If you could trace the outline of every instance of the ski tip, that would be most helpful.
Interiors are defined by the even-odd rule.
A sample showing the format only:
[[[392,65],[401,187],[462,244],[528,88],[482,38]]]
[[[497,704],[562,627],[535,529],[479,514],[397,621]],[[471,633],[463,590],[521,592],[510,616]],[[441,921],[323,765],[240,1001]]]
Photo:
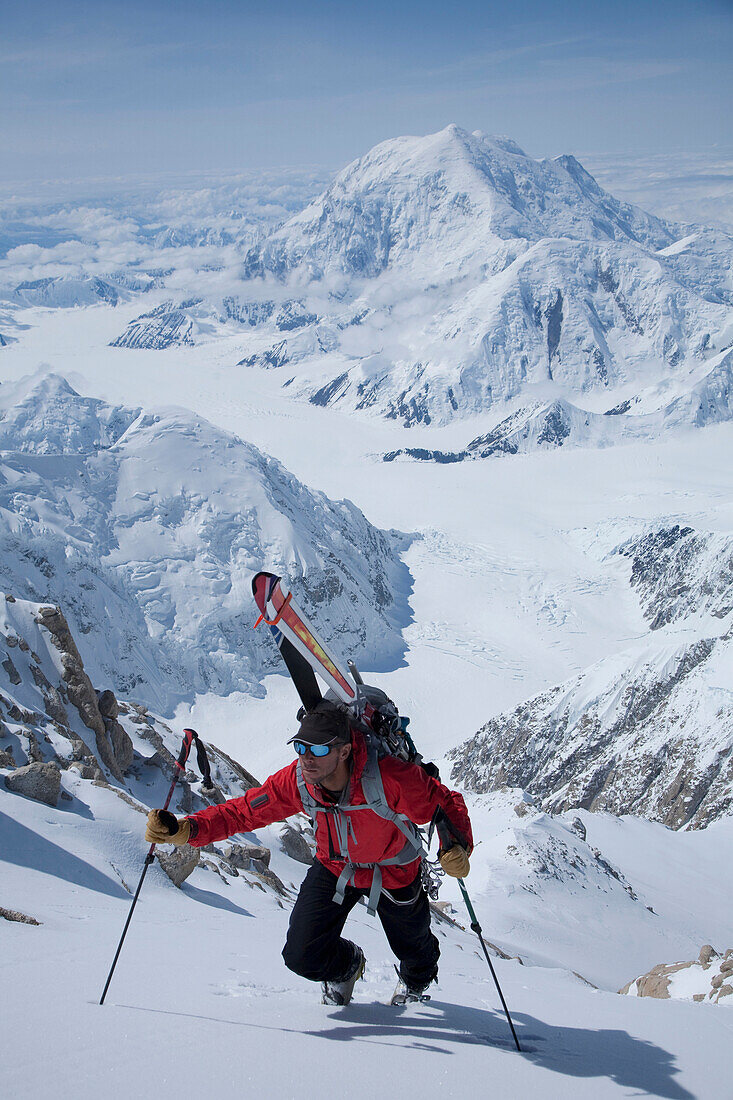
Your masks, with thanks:
[[[253,576],[251,584],[254,598],[260,611],[264,612],[267,601],[270,597],[273,587],[282,579],[278,576],[267,571],[260,571]]]

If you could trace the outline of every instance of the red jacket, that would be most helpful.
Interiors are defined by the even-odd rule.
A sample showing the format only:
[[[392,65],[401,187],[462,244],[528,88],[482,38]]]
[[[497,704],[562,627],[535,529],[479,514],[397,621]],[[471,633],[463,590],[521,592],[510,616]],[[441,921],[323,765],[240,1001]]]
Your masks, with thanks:
[[[201,847],[239,832],[250,832],[303,811],[296,778],[297,760],[270,776],[261,787],[250,789],[245,795],[205,809],[189,817],[191,824],[190,844]],[[473,843],[471,825],[463,798],[430,776],[419,766],[386,755],[379,762],[387,804],[417,824],[428,824],[439,807],[443,810],[457,841],[470,850]],[[405,844],[404,835],[395,825],[369,810],[351,813],[348,847],[350,859],[356,863],[378,863],[397,854]],[[339,852],[338,838],[332,834],[333,824],[331,814],[317,813],[316,818],[317,859],[337,876],[343,871],[344,860],[333,856]],[[363,806],[366,800],[359,780],[368,757],[363,736],[356,731],[352,733],[353,765],[347,802]],[[419,863],[417,859],[408,864],[383,867],[383,886],[394,889],[410,884],[417,874]],[[359,889],[369,889],[372,881],[372,870],[365,868],[356,870],[354,884]],[[332,805],[317,786],[308,785],[308,789],[318,803]]]

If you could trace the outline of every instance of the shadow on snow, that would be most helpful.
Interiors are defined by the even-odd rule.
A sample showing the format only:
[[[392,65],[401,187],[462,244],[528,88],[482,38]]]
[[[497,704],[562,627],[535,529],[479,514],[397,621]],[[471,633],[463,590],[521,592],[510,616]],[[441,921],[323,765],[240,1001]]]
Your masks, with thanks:
[[[695,1100],[694,1095],[674,1080],[678,1070],[674,1055],[649,1041],[633,1037],[621,1029],[592,1029],[555,1026],[525,1014],[512,1014],[523,1054],[517,1055],[503,1013],[431,1000],[428,1006],[401,1008],[377,1004],[354,1004],[331,1011],[327,1017],[333,1026],[308,1031],[260,1023],[245,1019],[235,1020],[198,1014],[120,1004],[120,1008],[177,1016],[245,1028],[290,1033],[336,1042],[364,1042],[371,1045],[400,1046],[436,1054],[451,1055],[457,1053],[456,1044],[486,1046],[525,1058],[542,1068],[566,1077],[574,1077],[591,1081],[606,1077],[625,1089],[632,1089],[670,1100]]]
[[[87,862],[70,853],[63,848],[4,814],[0,813],[0,861],[35,870],[83,887],[114,897],[130,898],[128,894],[119,883]]]

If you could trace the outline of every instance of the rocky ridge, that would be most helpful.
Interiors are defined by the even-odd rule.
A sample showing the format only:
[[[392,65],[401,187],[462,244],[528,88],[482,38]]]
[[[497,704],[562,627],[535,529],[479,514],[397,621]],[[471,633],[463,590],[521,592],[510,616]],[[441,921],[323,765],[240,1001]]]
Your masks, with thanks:
[[[66,805],[71,814],[85,812],[85,788],[93,786],[131,811],[130,829],[142,839],[143,817],[171,782],[181,743],[172,729],[140,704],[117,698],[109,688],[93,688],[61,609],[18,600],[8,593],[0,603],[0,726],[0,781],[8,792],[51,806]],[[198,865],[227,879],[244,875],[251,885],[274,891],[276,897],[290,897],[288,889],[270,868],[270,849],[230,840],[224,845],[210,845],[201,851],[188,846],[171,852],[166,845],[155,849],[158,861],[174,885],[180,886]],[[206,745],[213,785],[205,788],[192,759],[176,787],[172,809],[186,814],[244,793],[258,782],[245,768],[211,744]],[[297,852],[302,863],[311,847],[308,830],[297,818],[282,827],[282,851]]]
[[[569,401],[561,399],[523,406],[499,422],[491,431],[473,439],[461,451],[444,451],[427,448],[404,448],[384,454],[382,458],[387,462],[403,459],[448,463],[509,456],[565,447],[604,447],[656,438],[680,428],[701,426],[728,421],[733,415],[733,352],[727,351],[710,363],[710,369],[684,394],[675,398],[656,412],[635,412],[631,400],[600,413],[585,410]]]
[[[576,677],[528,700],[510,713],[495,716],[470,739],[449,754],[453,761],[452,778],[481,793],[508,785],[526,788],[548,811],[557,812],[577,808],[643,815],[673,828],[701,828],[733,811],[733,704],[725,671],[733,658],[731,607],[731,538],[675,526],[646,532],[620,543],[610,556],[629,560],[630,582],[638,592],[650,630],[634,647],[598,663]]]

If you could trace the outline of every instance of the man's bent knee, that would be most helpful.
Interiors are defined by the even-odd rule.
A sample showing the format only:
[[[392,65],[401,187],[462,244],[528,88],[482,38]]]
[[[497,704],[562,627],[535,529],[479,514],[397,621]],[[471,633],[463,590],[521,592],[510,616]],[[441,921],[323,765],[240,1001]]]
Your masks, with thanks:
[[[309,960],[305,952],[297,946],[293,945],[288,938],[282,950],[282,957],[287,968],[300,976],[310,980],[320,980],[320,975],[314,971],[312,963],[312,958]]]

